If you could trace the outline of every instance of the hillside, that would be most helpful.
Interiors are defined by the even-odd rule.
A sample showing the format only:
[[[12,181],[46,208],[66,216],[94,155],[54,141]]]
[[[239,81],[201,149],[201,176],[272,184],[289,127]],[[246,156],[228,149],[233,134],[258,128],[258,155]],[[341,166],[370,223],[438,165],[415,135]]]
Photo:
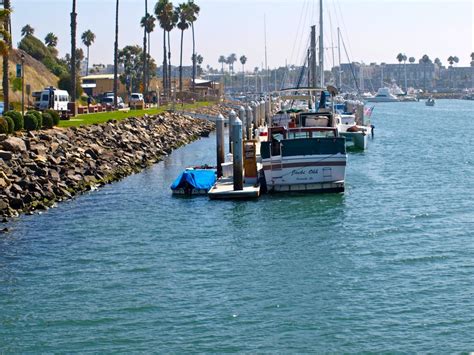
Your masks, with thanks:
[[[13,102],[21,102],[21,91],[13,92],[13,82],[16,77],[16,64],[21,62],[21,54],[25,53],[25,88],[27,84],[31,85],[31,91],[39,91],[49,86],[57,86],[59,78],[53,74],[40,62],[21,50],[15,49],[11,51],[9,59],[10,85],[10,100]],[[0,56],[0,81],[3,74],[3,58]],[[3,99],[3,90],[0,95]],[[28,101],[28,99],[25,93],[25,100]],[[0,89],[1,91],[1,84]]]

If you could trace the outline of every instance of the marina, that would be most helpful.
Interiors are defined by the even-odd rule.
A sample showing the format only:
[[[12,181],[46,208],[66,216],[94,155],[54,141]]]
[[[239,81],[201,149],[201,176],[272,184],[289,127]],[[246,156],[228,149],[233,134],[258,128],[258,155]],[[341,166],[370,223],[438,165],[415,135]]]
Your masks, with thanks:
[[[433,108],[420,103],[377,104],[372,117],[377,126],[377,133],[368,150],[349,155],[344,194],[266,194],[256,200],[209,201],[208,197],[172,198],[169,187],[185,166],[215,164],[215,134],[178,149],[161,162],[144,171],[36,215],[24,216],[8,225],[12,231],[0,239],[0,296],[2,349],[7,352],[99,351],[159,349],[164,352],[266,352],[323,352],[329,348],[336,352],[380,351],[421,352],[437,349],[454,352],[472,348],[472,229],[474,197],[470,182],[473,171],[472,100],[439,100]],[[445,126],[444,144],[433,144],[432,136],[417,132],[431,132],[438,126]],[[45,343],[44,338],[53,334],[55,342]],[[411,144],[401,146],[401,138]],[[400,126],[412,128],[400,132]],[[453,183],[454,170],[458,179]]]

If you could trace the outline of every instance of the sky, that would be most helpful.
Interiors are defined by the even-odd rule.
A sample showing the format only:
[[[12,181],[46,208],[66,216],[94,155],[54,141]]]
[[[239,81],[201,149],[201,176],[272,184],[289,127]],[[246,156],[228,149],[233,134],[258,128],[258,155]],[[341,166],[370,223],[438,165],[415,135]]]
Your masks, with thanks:
[[[324,0],[324,39],[326,68],[338,63],[337,36],[337,27],[341,28],[342,37],[348,53],[341,48],[341,62],[355,61],[367,63],[376,62],[395,63],[397,54],[401,52],[418,60],[425,53],[433,59],[439,57],[444,65],[451,54],[460,58],[459,66],[470,66],[470,53],[474,51],[473,35],[474,0]],[[273,68],[289,64],[301,65],[307,47],[311,25],[319,23],[319,0],[194,0],[202,8],[198,20],[195,24],[196,40],[196,51],[204,57],[203,67],[221,68],[217,57],[236,53],[238,58],[243,54],[248,58],[246,70],[264,66],[265,60],[265,32],[268,67]],[[59,37],[58,49],[62,57],[70,50],[70,24],[71,0],[11,0],[13,9],[12,19],[13,41],[16,45],[21,39],[21,28],[28,23],[35,29],[35,36],[42,39],[51,31]],[[114,23],[115,19],[115,0],[77,0],[78,26],[78,46],[83,46],[79,37],[87,28],[96,34],[96,40],[90,49],[90,63],[113,64]],[[143,45],[143,35],[139,22],[144,13],[144,0],[120,0],[119,21],[119,47],[130,45]],[[157,26],[152,35],[151,54],[159,65],[162,61],[163,51],[162,30]],[[180,31],[174,30],[171,37],[172,47],[172,65],[179,64]],[[184,35],[184,46],[183,65],[191,64],[191,31],[186,31]],[[154,8],[156,0],[148,0],[149,12]]]

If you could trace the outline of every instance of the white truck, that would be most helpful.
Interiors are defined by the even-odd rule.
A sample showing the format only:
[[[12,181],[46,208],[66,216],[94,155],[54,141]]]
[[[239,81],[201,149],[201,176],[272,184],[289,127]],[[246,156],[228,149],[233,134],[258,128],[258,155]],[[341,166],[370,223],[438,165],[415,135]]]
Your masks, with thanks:
[[[41,110],[51,109],[60,112],[67,112],[68,110],[69,99],[69,95],[67,91],[58,89],[53,87],[49,87],[44,89],[41,93],[38,100],[36,102],[37,108]]]

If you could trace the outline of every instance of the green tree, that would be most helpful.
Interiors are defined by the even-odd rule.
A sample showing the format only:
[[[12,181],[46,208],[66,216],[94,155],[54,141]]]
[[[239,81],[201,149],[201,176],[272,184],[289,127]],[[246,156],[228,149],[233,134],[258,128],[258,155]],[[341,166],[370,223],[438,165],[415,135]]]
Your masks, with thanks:
[[[10,9],[10,0],[4,0],[4,9],[0,11],[0,53],[3,58],[3,76],[2,81],[3,95],[5,111],[9,110],[9,56],[10,50],[12,46],[11,36]]]
[[[87,61],[86,72],[86,76],[88,75],[89,71],[90,46],[94,43],[96,37],[94,33],[90,30],[88,30],[84,32],[81,37],[83,43],[87,48]]]
[[[229,66],[229,72],[230,72],[232,76],[234,72],[234,64],[237,60],[237,57],[235,53],[232,53],[227,57],[226,62]]]
[[[58,37],[53,33],[51,32],[47,34],[44,40],[46,45],[53,48],[57,46],[58,42]]]
[[[21,34],[23,37],[33,35],[35,30],[33,30],[35,29],[28,24],[21,29]]]
[[[139,91],[140,84],[142,75],[143,65],[143,50],[140,46],[136,45],[134,46],[127,46],[119,51],[119,55],[118,62],[124,66],[124,73],[120,77],[121,82],[126,85],[129,93]],[[146,59],[149,63],[147,77],[151,77],[155,75],[156,71],[156,65],[151,57]]]
[[[204,58],[199,54],[198,54],[194,56],[194,58],[197,64],[197,74],[199,77],[202,73],[202,65]]]

